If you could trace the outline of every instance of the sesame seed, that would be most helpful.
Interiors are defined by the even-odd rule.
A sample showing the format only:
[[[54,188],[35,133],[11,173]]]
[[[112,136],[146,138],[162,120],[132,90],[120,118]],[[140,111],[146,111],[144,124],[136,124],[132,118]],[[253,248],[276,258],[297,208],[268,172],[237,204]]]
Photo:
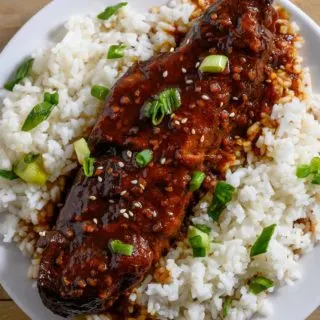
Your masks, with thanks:
[[[136,207],[141,208],[142,208],[142,203],[138,201],[136,203],[135,201],[133,205]]]
[[[189,79],[190,80],[186,80],[186,84],[192,84],[193,82],[193,80]]]
[[[233,97],[232,99],[236,101],[240,100],[239,99],[238,97]]]
[[[165,164],[166,160],[166,158],[162,158],[160,161],[161,164]]]
[[[98,220],[95,218],[94,217],[93,222],[96,224],[98,224]]]
[[[139,185],[142,190],[146,189],[145,188],[145,186],[141,184]]]
[[[120,168],[123,168],[125,166],[123,162],[119,162],[118,164]]]
[[[174,52],[174,48],[173,46],[170,50],[170,52]]]
[[[122,214],[126,212],[126,209],[120,209],[120,213]]]
[[[195,66],[197,69],[200,65],[200,62],[197,62]]]
[[[174,119],[172,118],[176,118],[174,117],[176,116],[173,112],[170,117],[170,118]]]
[[[129,149],[127,152],[127,155],[130,159],[132,157],[132,153]]]
[[[134,213],[133,212],[129,210],[129,214],[132,218],[134,215]]]
[[[184,124],[189,120],[187,118],[183,118],[181,121],[182,124]]]
[[[210,100],[209,96],[205,95],[202,95],[202,99],[205,100]]]
[[[170,216],[173,216],[174,215],[173,212],[168,212],[169,217]]]
[[[42,231],[38,233],[40,234],[39,235],[42,237],[46,235],[46,231]]]
[[[127,190],[123,190],[120,194],[120,196],[122,196],[126,194],[127,192]]]
[[[157,217],[157,215],[158,215],[156,211],[153,211],[152,213],[153,217]]]
[[[127,219],[129,219],[129,217],[128,213],[124,213],[123,216],[124,217]]]
[[[103,181],[102,177],[98,176],[100,177],[97,178],[98,182],[102,182]]]
[[[220,107],[223,107],[224,103],[222,101],[220,104]]]
[[[233,112],[229,114],[229,117],[232,118],[235,116],[235,113]]]
[[[177,125],[180,125],[180,122],[177,120],[173,122]]]
[[[166,78],[168,75],[168,71],[167,70],[163,72],[163,78]]]
[[[113,204],[114,202],[115,201],[111,199],[110,198],[109,203]]]
[[[184,68],[183,68],[180,70],[184,73],[186,73],[188,71]]]
[[[135,185],[139,183],[138,182],[137,180],[133,180],[132,179],[131,184]]]
[[[190,43],[190,39],[187,39],[186,44],[188,45]]]
[[[105,168],[102,166],[97,167],[98,170],[103,170]]]
[[[205,139],[204,135],[202,135],[200,141],[202,143],[203,143]]]
[[[89,199],[94,201],[94,200],[98,199],[94,196],[90,196]]]
[[[195,129],[193,128],[191,131],[192,135],[195,135],[196,133]]]

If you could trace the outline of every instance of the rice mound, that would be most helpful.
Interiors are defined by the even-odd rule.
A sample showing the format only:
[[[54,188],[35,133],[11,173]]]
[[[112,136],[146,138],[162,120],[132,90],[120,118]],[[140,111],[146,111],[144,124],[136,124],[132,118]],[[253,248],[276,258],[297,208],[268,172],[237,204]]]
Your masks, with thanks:
[[[214,223],[206,213],[213,195],[207,194],[194,209],[194,215],[189,218],[194,223],[205,224],[211,227],[211,250],[207,258],[193,258],[191,249],[186,240],[177,244],[158,264],[170,272],[171,281],[165,284],[158,283],[150,274],[130,297],[131,301],[144,305],[150,314],[156,315],[160,319],[221,319],[224,299],[228,296],[233,297],[227,319],[239,320],[251,318],[254,314],[267,315],[272,314],[272,308],[266,298],[273,288],[256,296],[248,291],[247,281],[258,272],[273,280],[278,287],[299,280],[301,274],[298,261],[301,255],[310,251],[320,237],[319,218],[316,213],[320,202],[320,188],[296,177],[296,169],[299,164],[307,163],[320,152],[320,97],[313,94],[308,70],[304,70],[306,99],[290,98],[273,107],[272,120],[279,122],[276,129],[265,127],[256,144],[264,155],[263,159],[257,159],[252,151],[248,152],[246,165],[227,173],[226,181],[237,189],[233,199],[228,205],[219,224]],[[90,93],[92,85],[98,84],[111,88],[120,77],[138,60],[147,60],[157,53],[175,48],[175,38],[167,32],[177,30],[186,33],[195,15],[195,4],[186,0],[175,0],[166,5],[152,9],[150,13],[140,14],[128,5],[106,22],[102,22],[93,14],[72,17],[66,24],[66,34],[63,40],[33,54],[34,62],[31,75],[13,89],[13,93],[7,93],[0,112],[0,168],[10,170],[15,162],[24,154],[30,152],[39,153],[43,156],[45,169],[49,174],[49,183],[42,188],[29,185],[21,181],[7,181],[0,178],[0,232],[5,242],[17,241],[21,252],[34,257],[28,273],[30,278],[36,278],[41,250],[36,248],[36,237],[47,227],[42,225],[48,213],[48,204],[58,203],[64,186],[64,176],[77,166],[72,142],[88,133],[101,109],[101,104]],[[61,103],[53,111],[49,118],[31,132],[21,132],[21,126],[32,108],[43,99],[44,92],[58,90]],[[250,249],[263,228],[272,224],[278,224],[267,254],[250,259]],[[106,54],[110,46],[121,42],[127,46],[124,59],[107,61]],[[109,318],[104,315],[87,317],[96,320]]]

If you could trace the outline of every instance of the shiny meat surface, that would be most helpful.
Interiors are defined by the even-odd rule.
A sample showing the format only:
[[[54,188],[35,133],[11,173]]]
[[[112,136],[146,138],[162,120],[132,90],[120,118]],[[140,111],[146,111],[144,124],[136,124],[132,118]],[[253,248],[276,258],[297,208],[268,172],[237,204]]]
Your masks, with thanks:
[[[205,172],[206,178],[203,189],[213,190],[217,179],[234,159],[235,136],[245,137],[248,127],[260,119],[262,113],[269,113],[276,98],[271,85],[267,80],[269,72],[275,63],[275,26],[276,14],[269,0],[217,0],[194,25],[179,48],[174,52],[159,56],[147,62],[136,64],[115,86],[105,104],[104,110],[89,138],[90,147],[96,160],[94,177],[87,178],[80,170],[59,215],[55,230],[41,240],[45,250],[41,261],[38,286],[44,304],[54,312],[65,317],[81,314],[100,313],[110,308],[119,297],[128,292],[142,280],[178,236],[188,208],[194,196],[188,189],[192,174],[196,169]],[[182,105],[171,117],[167,116],[159,126],[155,127],[150,120],[141,115],[142,106],[166,88],[178,88],[181,95]],[[199,63],[210,54],[222,54],[229,57],[229,65],[223,73],[217,74],[198,72]],[[110,241],[116,239],[134,246],[132,257],[110,252]],[[137,152],[148,148],[154,151],[153,162],[144,168],[139,168],[134,160]]]

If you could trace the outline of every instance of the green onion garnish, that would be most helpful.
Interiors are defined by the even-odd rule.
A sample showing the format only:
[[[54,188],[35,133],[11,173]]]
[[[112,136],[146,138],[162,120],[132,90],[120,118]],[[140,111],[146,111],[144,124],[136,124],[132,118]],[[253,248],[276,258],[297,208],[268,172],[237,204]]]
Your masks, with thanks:
[[[196,257],[205,257],[209,251],[210,249],[210,242],[208,233],[204,232],[197,228],[193,226],[190,226],[188,232],[188,240],[190,244],[193,249],[193,256]]]
[[[102,101],[106,101],[105,100],[109,94],[110,90],[108,88],[98,85],[94,85],[91,90],[91,95],[96,98]]]
[[[271,225],[271,226],[264,228],[261,234],[256,241],[252,247],[250,253],[250,257],[253,257],[267,252],[269,244],[270,241],[274,233],[276,226],[276,224]]]
[[[4,88],[10,91],[12,91],[15,85],[21,82],[28,74],[32,66],[34,59],[28,59],[20,65],[20,66],[17,70],[15,75],[14,78],[4,85]]]
[[[228,316],[229,311],[232,301],[231,297],[227,296],[224,300],[222,308],[222,314],[224,318]]]
[[[0,177],[7,180],[12,180],[10,181],[18,179],[18,176],[13,172],[15,171],[5,170],[0,169]]]
[[[99,19],[104,20],[108,20],[108,19],[119,11],[119,9],[127,5],[127,2],[122,2],[114,6],[110,6],[108,7],[96,17]]]
[[[110,243],[110,247],[112,252],[116,254],[121,254],[127,256],[132,256],[134,250],[134,246],[130,244],[123,243],[122,241],[118,240],[112,240]]]
[[[226,204],[232,200],[232,197],[235,190],[236,189],[232,186],[223,181],[219,181],[216,187],[214,196],[211,204],[208,211],[209,216],[215,221],[218,221],[222,213],[226,207]]]
[[[33,154],[34,153],[29,153],[20,160],[14,167],[14,173],[23,180],[28,183],[34,184],[42,186],[46,183],[47,179],[47,176],[41,165],[40,161],[36,161],[39,159],[39,155]]]
[[[85,158],[89,157],[90,155],[90,150],[86,141],[84,138],[82,138],[73,143],[74,147],[77,157],[79,163],[82,164],[83,164]]]
[[[319,185],[320,185],[320,173],[318,173],[314,175],[312,180],[312,184]]]
[[[94,165],[95,159],[89,156],[88,156],[83,159],[83,170],[86,177],[92,177],[94,173]]]
[[[143,108],[143,112],[146,117],[151,118],[154,126],[159,125],[163,120],[166,115],[169,115],[176,111],[181,105],[181,98],[179,90],[175,88],[171,88],[165,90],[158,95],[154,100],[146,104]]]
[[[142,168],[146,167],[152,160],[153,158],[153,152],[151,150],[147,149],[146,150],[139,152],[136,156],[136,162],[139,167]]]
[[[22,131],[26,132],[32,130],[49,117],[53,109],[59,102],[59,94],[57,93],[49,94],[51,93],[45,93],[44,98],[44,102],[41,103],[35,106],[31,111],[25,121],[22,127]]]
[[[194,226],[194,227],[207,234],[210,234],[211,230],[211,228],[205,225],[201,224],[197,224],[195,225]]]
[[[296,172],[296,176],[299,178],[305,178],[309,176],[311,172],[311,169],[309,165],[303,164],[305,165],[301,165],[297,167]]]
[[[189,189],[191,190],[189,191],[194,191],[198,190],[201,186],[205,178],[205,174],[203,172],[197,171],[195,173],[194,171],[192,178]]]
[[[109,60],[112,59],[116,59],[124,57],[124,50],[126,47],[126,45],[122,44],[118,45],[112,45],[109,49],[107,57]]]
[[[226,67],[228,62],[228,58],[226,56],[222,55],[212,55],[208,56],[204,59],[199,68],[200,71],[203,72],[215,73],[219,73],[225,70]]]
[[[269,279],[262,276],[256,276],[249,281],[249,290],[256,295],[274,286],[274,285],[273,281]]]
[[[311,173],[315,174],[320,173],[320,158],[318,157],[314,157],[311,161],[310,165],[310,169]]]

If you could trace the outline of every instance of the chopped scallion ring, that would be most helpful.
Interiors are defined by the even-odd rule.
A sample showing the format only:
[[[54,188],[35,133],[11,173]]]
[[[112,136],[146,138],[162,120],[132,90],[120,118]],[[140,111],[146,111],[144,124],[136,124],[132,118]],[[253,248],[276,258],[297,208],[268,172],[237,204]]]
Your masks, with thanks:
[[[226,56],[222,55],[209,55],[211,56],[207,56],[202,62],[199,68],[200,71],[202,72],[215,73],[219,73],[224,71],[226,67],[228,62],[228,58]]]
[[[211,228],[205,225],[201,224],[197,224],[195,225],[194,226],[194,227],[207,234],[210,234],[211,230]]]
[[[153,158],[153,152],[151,150],[147,149],[146,150],[139,152],[136,156],[136,162],[139,167],[142,168],[146,167],[152,160]]]
[[[90,157],[90,150],[86,141],[83,137],[75,142],[74,143],[74,147],[77,157],[79,163],[82,164],[84,163],[84,159]]]
[[[32,66],[34,59],[28,59],[20,65],[20,66],[17,70],[15,75],[14,78],[4,85],[4,88],[10,91],[12,91],[15,85],[21,82],[28,74]]]
[[[320,185],[320,173],[316,173],[318,174],[314,174],[312,181],[312,184],[316,185]]]
[[[42,186],[46,183],[47,179],[47,176],[41,165],[40,161],[36,161],[39,157],[39,155],[35,155],[31,153],[27,155],[14,166],[14,173],[23,180],[28,183],[34,184]]]
[[[126,47],[126,45],[122,44],[118,45],[112,45],[109,49],[107,57],[109,60],[113,59],[117,59],[125,57],[124,56],[124,50]]]
[[[269,279],[262,276],[256,276],[249,281],[249,291],[256,295],[270,288],[274,287],[274,285],[273,281]]]
[[[224,318],[228,316],[229,311],[232,301],[231,297],[227,296],[224,300],[222,310],[222,314]]]
[[[250,257],[253,257],[267,252],[269,244],[270,241],[274,233],[276,226],[276,224],[271,225],[271,226],[264,228],[262,232],[252,247],[250,253]]]
[[[302,165],[301,165],[297,167],[296,172],[296,176],[301,179],[308,177],[311,173],[311,169],[309,165],[304,165],[306,164]]]
[[[171,88],[165,90],[158,95],[154,100],[146,104],[143,108],[143,112],[145,117],[151,118],[154,126],[158,126],[163,120],[166,115],[169,115],[176,111],[181,105],[181,98],[179,90],[175,88]]]
[[[107,20],[112,16],[118,12],[121,8],[127,5],[127,2],[122,2],[114,6],[110,6],[108,7],[102,12],[97,16],[97,18],[103,20]]]
[[[197,171],[195,173],[194,171],[192,178],[189,189],[190,191],[194,191],[198,190],[201,186],[205,178],[205,174],[203,172]]]
[[[132,256],[132,255],[134,251],[134,246],[130,244],[123,243],[122,241],[118,240],[112,240],[110,243],[110,247],[112,252],[116,254],[121,254],[127,256]]]
[[[110,90],[108,88],[98,85],[94,85],[91,90],[91,95],[96,98],[102,101],[106,101],[105,100],[109,94]]]
[[[87,156],[89,157],[85,157],[83,161],[83,170],[86,177],[92,177],[94,173],[94,165],[95,159],[91,157]]]
[[[205,257],[209,251],[210,249],[210,242],[208,233],[204,232],[197,228],[193,226],[190,226],[188,232],[188,240],[193,250],[193,256],[196,257]]]
[[[320,173],[320,157],[314,157],[311,161],[310,165],[310,169],[311,173],[315,174]]]

